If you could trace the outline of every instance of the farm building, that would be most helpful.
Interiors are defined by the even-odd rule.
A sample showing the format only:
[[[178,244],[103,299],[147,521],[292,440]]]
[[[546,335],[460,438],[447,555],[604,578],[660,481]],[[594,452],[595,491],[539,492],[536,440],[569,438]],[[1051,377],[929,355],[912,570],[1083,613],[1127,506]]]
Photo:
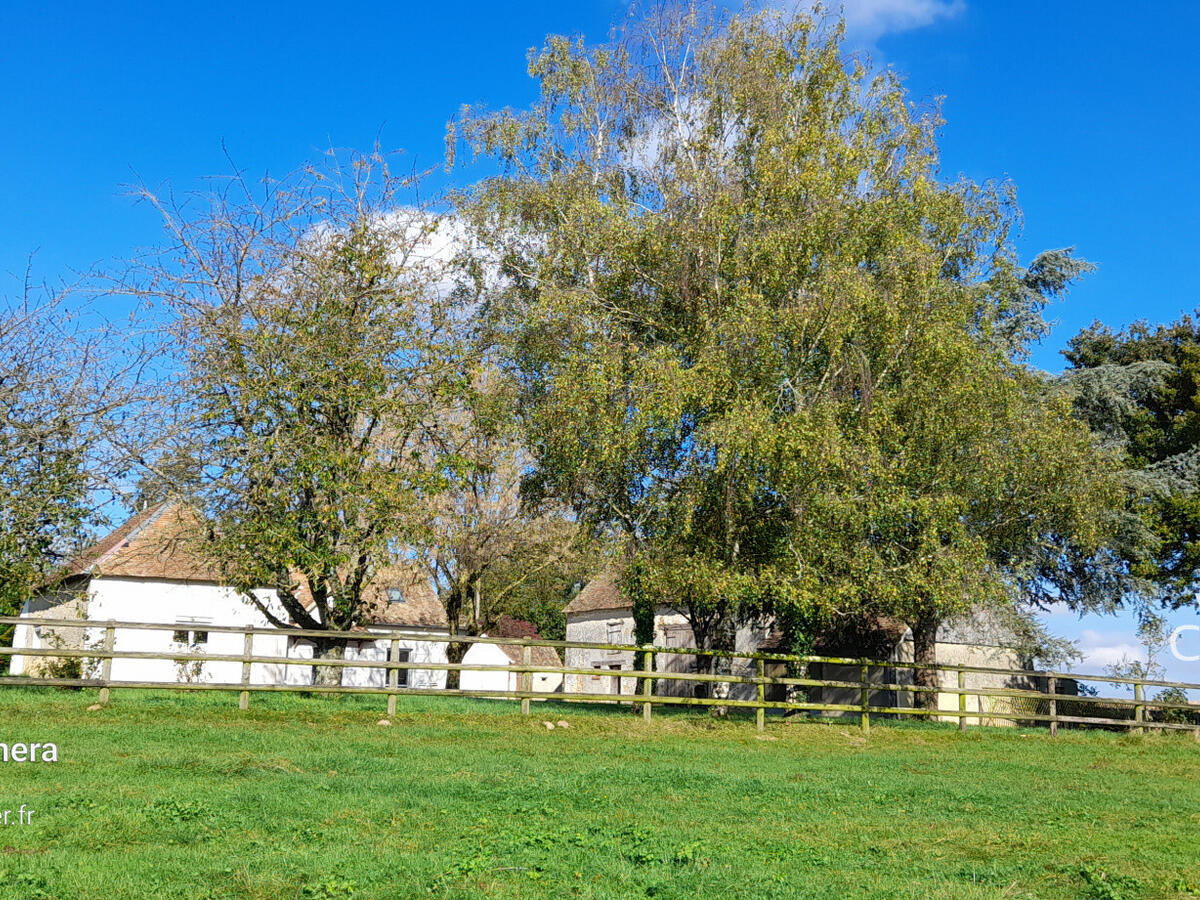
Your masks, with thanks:
[[[243,651],[243,635],[209,630],[215,626],[272,628],[265,614],[223,582],[214,567],[195,551],[188,533],[193,524],[184,508],[168,503],[138,514],[73,560],[58,583],[27,602],[20,615],[30,621],[15,628],[13,648],[83,649],[101,646],[103,627],[54,628],[37,624],[39,619],[78,619],[96,623],[111,621],[165,625],[162,630],[116,628],[114,648],[119,651],[240,655]],[[352,633],[346,649],[347,660],[386,661],[391,641],[372,638],[372,631],[400,631],[413,639],[399,641],[399,662],[445,664],[446,642],[428,638],[448,635],[444,611],[426,580],[403,568],[394,568],[375,578],[367,590],[372,609],[368,625]],[[183,682],[234,683],[241,680],[241,662],[199,662],[115,658],[111,665],[112,682],[178,683]],[[250,678],[253,684],[312,684],[314,644],[302,637],[282,633],[253,636],[252,655],[296,659],[295,664],[252,664]],[[443,688],[446,682],[445,670],[415,668],[399,671],[399,684],[412,688]],[[386,669],[347,666],[342,681],[346,686],[384,686]],[[43,675],[47,657],[13,655],[10,674]],[[279,618],[286,618],[274,590],[256,590],[258,599]],[[469,662],[481,663],[495,645],[475,645]],[[485,683],[506,686],[508,673],[479,673]]]
[[[464,663],[489,666],[505,666],[520,665],[522,661],[522,648],[517,644],[473,643],[464,658]],[[513,672],[462,671],[460,678],[460,687],[465,690],[490,691],[516,691],[520,689],[520,674]],[[538,639],[540,635],[534,625],[502,615],[489,636],[494,639],[509,638],[525,638]],[[561,690],[564,677],[560,671],[539,671],[532,674],[531,691],[550,693]],[[554,647],[534,646],[530,648],[531,664],[554,669],[562,667],[561,659]]]
[[[1015,648],[1016,636],[996,619],[979,612],[943,624],[938,634],[937,655],[940,664],[1013,669],[1027,668],[1030,662]],[[633,611],[612,574],[604,574],[590,581],[565,609],[567,641],[633,645]],[[592,675],[567,675],[566,692],[632,695],[637,681],[618,673],[634,669],[634,652],[597,649],[567,648],[566,667],[595,670]],[[904,623],[881,618],[871,625],[870,633],[830,639],[817,648],[816,655],[878,659],[882,661],[911,662],[914,658],[911,631]],[[670,648],[688,648],[696,646],[686,615],[666,603],[656,607],[655,645]],[[739,651],[777,652],[779,635],[767,620],[738,628],[735,646]],[[807,676],[832,681],[859,681],[860,667],[825,663],[809,665]],[[857,704],[860,700],[859,688],[823,687],[810,690],[810,702],[828,704]],[[1035,687],[1027,677],[973,673],[968,676],[968,687]],[[699,671],[697,656],[688,654],[658,654],[655,671],[686,673]],[[914,704],[912,691],[879,689],[871,692],[871,706],[911,709]],[[682,696],[702,695],[706,687],[694,681],[659,679],[654,694]],[[870,669],[869,680],[881,684],[912,684],[912,669],[880,666]],[[968,712],[1012,712],[989,703],[989,697],[967,696]],[[756,668],[750,659],[733,659],[731,675],[752,676]],[[729,695],[731,699],[752,699],[754,685],[733,683]],[[939,709],[959,710],[957,693],[938,693]],[[944,688],[957,687],[956,673],[943,671],[940,676]],[[767,675],[785,676],[783,664],[769,664]],[[784,700],[784,690],[777,688],[768,690],[768,699]]]
[[[571,642],[631,645],[635,643],[632,607],[620,593],[614,574],[606,573],[591,580],[566,608],[566,640]],[[566,668],[592,669],[595,675],[567,675],[565,690],[570,693],[633,694],[637,680],[616,673],[634,668],[634,652],[578,648],[566,648]],[[695,643],[689,621],[680,611],[665,604],[656,607],[654,645],[668,648],[693,648]],[[762,647],[770,634],[769,623],[739,627],[735,647],[752,652]],[[682,673],[697,672],[697,656],[689,654],[660,654],[656,661],[656,671]],[[698,683],[681,680],[662,679],[656,683],[656,693],[664,695],[691,696]],[[748,699],[754,695],[753,686],[734,684],[730,697],[734,699]],[[733,675],[753,675],[754,665],[746,660],[734,660]]]

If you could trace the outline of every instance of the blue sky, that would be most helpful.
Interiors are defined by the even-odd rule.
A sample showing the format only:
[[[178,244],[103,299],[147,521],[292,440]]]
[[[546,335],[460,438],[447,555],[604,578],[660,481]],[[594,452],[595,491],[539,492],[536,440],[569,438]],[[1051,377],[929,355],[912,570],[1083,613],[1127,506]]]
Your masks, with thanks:
[[[614,0],[520,3],[362,4],[342,9],[327,3],[24,3],[0,0],[0,164],[9,174],[0,214],[0,293],[14,294],[31,253],[36,276],[54,281],[99,264],[107,266],[161,240],[154,213],[128,199],[122,186],[138,181],[187,191],[203,176],[228,172],[225,152],[250,173],[286,173],[329,146],[405,148],[421,166],[440,162],[445,124],[463,102],[520,106],[534,95],[524,71],[525,52],[551,31],[603,36],[625,7]],[[1059,370],[1065,340],[1095,318],[1118,327],[1140,318],[1164,322],[1200,305],[1193,242],[1200,220],[1200,170],[1195,163],[1200,131],[1200,78],[1193,38],[1200,29],[1200,2],[1165,0],[1138,9],[1111,0],[846,0],[851,45],[903,74],[915,100],[944,97],[943,165],[948,177],[1009,178],[1016,184],[1026,223],[1018,244],[1026,260],[1042,248],[1072,245],[1100,267],[1050,312],[1059,325],[1033,358],[1044,369]],[[1050,619],[1056,632],[1080,639],[1096,664],[1134,646],[1128,619],[1079,620],[1066,615]],[[1170,663],[1172,676],[1200,682],[1200,663]],[[1200,622],[1191,612],[1178,622]]]

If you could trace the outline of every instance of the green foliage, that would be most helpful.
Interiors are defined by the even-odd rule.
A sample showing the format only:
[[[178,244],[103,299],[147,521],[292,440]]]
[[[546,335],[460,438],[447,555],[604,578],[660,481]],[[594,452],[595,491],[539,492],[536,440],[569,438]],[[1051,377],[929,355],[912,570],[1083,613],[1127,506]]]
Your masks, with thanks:
[[[199,821],[206,821],[212,819],[212,810],[203,803],[190,800],[182,800],[168,797],[152,801],[147,807],[147,815],[153,819],[176,823],[185,823]]]
[[[1173,724],[1187,724],[1200,725],[1200,712],[1187,709],[1152,709],[1148,712],[1153,720]],[[1188,706],[1190,702],[1186,690],[1179,688],[1165,688],[1154,695],[1154,702],[1183,706]]]
[[[45,677],[67,679],[78,679],[82,677],[82,660],[78,657],[48,657],[42,663],[40,671]]]
[[[646,567],[644,559],[633,559],[623,572],[618,581],[618,586],[622,596],[626,598],[631,605],[633,624],[633,642],[639,646],[653,645],[656,639],[657,595],[647,590]],[[647,671],[651,663],[652,657],[648,652],[639,652],[635,661],[636,668]],[[645,693],[645,680],[639,678],[635,686],[635,694]]]
[[[313,898],[313,900],[339,900],[339,898],[350,898],[356,895],[356,886],[354,881],[330,879],[313,886],[306,886],[299,896],[306,898]]]
[[[886,612],[910,622],[924,644],[941,620],[974,604],[1011,605],[1014,593],[1071,591],[1071,566],[1102,548],[1115,493],[1110,461],[1043,383],[1013,361],[1042,329],[1039,309],[1088,265],[1062,250],[1041,255],[1027,270],[1017,265],[1009,236],[1016,214],[1008,186],[942,182],[937,165],[935,114],[915,111],[897,77],[844,61],[839,31],[804,15],[757,14],[716,21],[694,8],[652,15],[605,46],[551,36],[529,64],[542,93],[528,112],[466,110],[457,129],[474,151],[496,159],[503,171],[463,197],[460,206],[480,237],[480,259],[499,263],[500,277],[481,281],[491,327],[509,359],[535,463],[530,492],[564,500],[598,533],[622,533],[642,563],[646,593],[685,610],[701,647],[726,645],[736,625],[767,615],[818,622],[832,614]]]
[[[1073,393],[1076,412],[1100,435],[1121,449],[1126,464],[1130,509],[1115,565],[1126,589],[1173,608],[1195,603],[1200,565],[1200,460],[1196,449],[1200,439],[1200,320],[1186,315],[1173,324],[1152,326],[1141,321],[1117,333],[1097,322],[1071,339],[1065,355],[1072,367],[1063,376]]]
[[[639,646],[651,644],[655,642],[656,608],[655,595],[647,593],[645,579],[645,564],[643,560],[634,560],[624,572],[620,581],[620,590],[623,597],[627,598],[631,605],[634,626],[633,641]]]
[[[91,492],[101,485],[95,456],[124,397],[115,389],[99,403],[102,390],[107,386],[109,356],[100,350],[97,336],[88,335],[67,309],[65,296],[39,298],[29,290],[21,300],[0,299],[0,615],[17,615],[34,589],[46,581],[79,543],[87,525],[92,523]],[[0,632],[7,644],[12,626],[4,626]]]
[[[1096,900],[1135,900],[1142,895],[1140,882],[1135,878],[1113,874],[1104,869],[1093,866],[1084,866],[1080,873],[1087,887],[1086,897]]]
[[[397,565],[403,550],[423,533],[426,499],[443,491],[459,467],[454,451],[436,438],[439,421],[470,383],[460,357],[464,339],[457,297],[437,289],[445,268],[424,249],[439,225],[437,218],[403,206],[415,184],[390,173],[387,159],[377,153],[301,172],[258,195],[238,178],[233,189],[207,197],[208,207],[172,208],[153,197],[175,242],[169,261],[148,273],[154,293],[175,311],[177,336],[187,371],[180,406],[187,419],[183,438],[167,457],[163,475],[179,474],[177,488],[204,516],[197,533],[232,584],[254,603],[253,588],[274,587],[293,622],[309,628],[347,629],[364,621],[371,598],[366,589],[375,577]],[[186,460],[203,460],[203,471],[188,473]]]

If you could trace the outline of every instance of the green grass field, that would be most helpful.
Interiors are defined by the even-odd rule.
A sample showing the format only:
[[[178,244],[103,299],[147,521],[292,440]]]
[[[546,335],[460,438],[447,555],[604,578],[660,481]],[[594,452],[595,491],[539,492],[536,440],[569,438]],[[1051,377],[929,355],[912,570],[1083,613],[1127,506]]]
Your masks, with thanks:
[[[0,808],[14,811],[0,838],[0,898],[159,898],[651,897],[908,898],[1156,898],[1200,895],[1200,745],[1192,737],[1034,732],[998,728],[961,735],[951,726],[877,725],[867,739],[846,723],[772,720],[763,739],[748,720],[717,722],[696,713],[657,715],[651,725],[613,708],[538,703],[527,719],[510,703],[405,697],[391,726],[380,726],[382,698],[255,697],[249,713],[236,710],[236,695],[115,692],[110,707],[88,713],[94,692],[0,689],[0,742],[54,741],[60,763],[0,763]],[[31,824],[14,824],[21,803],[35,811]],[[546,731],[544,719],[567,720],[571,728]]]

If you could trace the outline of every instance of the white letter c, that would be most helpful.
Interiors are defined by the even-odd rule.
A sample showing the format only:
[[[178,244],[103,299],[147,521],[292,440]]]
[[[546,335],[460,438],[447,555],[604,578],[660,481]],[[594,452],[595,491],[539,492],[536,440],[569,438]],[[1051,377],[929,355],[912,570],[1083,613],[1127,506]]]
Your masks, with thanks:
[[[1186,662],[1192,662],[1200,660],[1200,655],[1185,655],[1180,652],[1178,646],[1178,640],[1181,633],[1185,631],[1191,631],[1200,632],[1200,625],[1183,625],[1175,628],[1171,634],[1169,641],[1172,653],[1177,659]]]

